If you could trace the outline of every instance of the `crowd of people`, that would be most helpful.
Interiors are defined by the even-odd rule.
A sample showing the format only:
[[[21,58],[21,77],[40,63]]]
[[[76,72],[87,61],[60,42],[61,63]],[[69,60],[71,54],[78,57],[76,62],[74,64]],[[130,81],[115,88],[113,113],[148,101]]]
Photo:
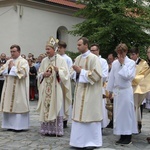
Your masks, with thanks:
[[[46,53],[40,54],[36,60],[31,52],[28,54],[28,58],[22,53],[19,45],[12,45],[10,48],[11,57],[7,57],[4,53],[1,54],[0,59],[0,93],[1,99],[0,110],[3,114],[2,121],[2,128],[16,132],[20,132],[29,129],[30,111],[29,106],[29,102],[38,99],[37,111],[39,112],[39,121],[41,122],[40,133],[43,135],[54,135],[59,137],[64,135],[64,128],[66,128],[68,119],[71,118],[70,146],[80,148],[101,147],[103,143],[102,138],[102,132],[103,128],[113,128],[113,133],[121,136],[114,144],[121,145],[128,145],[132,143],[132,135],[135,134],[141,133],[142,125],[143,102],[145,101],[147,109],[150,109],[150,85],[148,84],[150,79],[150,46],[147,50],[147,61],[139,57],[140,52],[136,46],[129,49],[125,43],[120,43],[115,50],[117,57],[112,54],[109,54],[107,60],[100,55],[101,50],[99,45],[95,43],[89,45],[88,39],[82,36],[77,42],[77,49],[81,54],[73,61],[66,53],[67,44],[65,42],[56,40],[55,38],[51,37],[45,46]],[[109,109],[105,106],[109,103],[113,107],[111,111],[111,118],[109,115]],[[147,138],[147,139],[150,144],[150,138]]]

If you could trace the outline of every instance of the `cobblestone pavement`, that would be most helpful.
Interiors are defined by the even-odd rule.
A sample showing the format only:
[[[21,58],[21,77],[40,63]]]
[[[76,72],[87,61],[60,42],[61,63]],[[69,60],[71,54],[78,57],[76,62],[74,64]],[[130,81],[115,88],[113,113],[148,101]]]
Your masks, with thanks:
[[[0,129],[0,150],[75,150],[69,146],[69,141],[71,125],[70,123],[69,126],[66,130],[65,128],[64,136],[62,137],[55,137],[43,136],[39,134],[39,130],[40,124],[38,120],[38,114],[36,111],[37,101],[31,101],[30,104],[31,108],[30,117],[30,130],[29,130],[25,132],[20,132],[16,133],[11,131],[7,131]],[[143,124],[142,133],[137,135],[133,135],[133,144],[132,144],[128,146],[118,146],[113,143],[120,137],[113,135],[112,129],[104,129],[103,132],[103,146],[94,150],[150,150],[150,144],[147,143],[146,138],[148,136],[150,136],[150,113],[146,110],[144,110],[143,120]],[[1,117],[2,115],[0,113],[0,124],[1,122]]]

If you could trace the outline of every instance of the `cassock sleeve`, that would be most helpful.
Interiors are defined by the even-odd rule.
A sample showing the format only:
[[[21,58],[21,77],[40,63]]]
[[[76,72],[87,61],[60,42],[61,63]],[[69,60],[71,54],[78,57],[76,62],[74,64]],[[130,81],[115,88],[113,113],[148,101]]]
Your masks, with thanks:
[[[76,83],[79,77],[79,73],[77,76],[77,74],[72,67],[71,67],[69,71],[70,73],[70,78],[74,80]]]
[[[29,66],[27,61],[25,60],[24,60],[21,62],[20,63],[18,66],[17,65],[15,69],[14,67],[12,72],[14,73],[12,74],[16,74],[16,77],[17,75],[19,79],[27,77],[29,73]]]
[[[44,79],[44,76],[43,75],[46,70],[44,64],[46,64],[46,60],[44,59],[43,59],[38,70],[37,77],[38,80],[37,81],[38,89],[40,85],[43,81]]]
[[[73,79],[76,83],[76,75],[77,75],[75,71],[73,71],[72,67],[71,70],[71,77],[70,75],[71,79]]]
[[[122,65],[122,67],[120,71],[117,73],[125,80],[130,80],[134,79],[135,75],[136,68],[136,64],[133,62],[131,63],[127,66],[126,64]]]
[[[6,68],[6,70],[5,68],[1,74],[4,76],[8,75],[8,68]]]
[[[141,66],[141,67],[138,68],[138,64],[137,66],[136,75],[132,82],[133,87],[134,86],[137,86],[146,76],[149,69],[149,66],[146,61],[144,61]]]
[[[114,87],[114,79],[115,81],[114,72],[114,65],[112,63],[112,66],[109,76],[108,82],[106,88],[106,90],[112,92]]]
[[[150,83],[149,85],[150,77],[150,68],[149,71],[148,69],[145,77],[137,86],[134,93],[143,94],[144,94],[150,91]]]
[[[91,85],[92,85],[102,79],[102,69],[101,65],[97,56],[96,56],[92,64],[92,66],[91,70],[87,70],[87,74],[86,72],[87,78],[88,80]]]
[[[41,83],[44,78],[43,76],[44,72],[40,72],[42,73],[39,73],[37,77],[38,77],[39,82]]]
[[[79,81],[77,82],[84,83],[89,83],[89,81],[87,77],[87,71],[83,69],[81,69],[81,72],[79,76]]]
[[[72,67],[73,63],[71,59],[68,59],[68,65],[69,69]]]
[[[108,65],[106,60],[104,60],[102,66],[102,74],[103,82],[105,82],[107,80],[108,76]]]
[[[8,75],[8,63],[7,61],[5,65],[4,63],[4,65],[0,67],[0,74],[5,75],[3,76]]]
[[[102,76],[102,70],[101,65],[97,56],[95,56],[94,58],[93,56],[93,61],[90,62],[92,63],[88,65],[90,66],[88,70],[84,69],[81,69],[81,71],[79,75],[79,77],[77,80],[77,74],[73,69],[72,67],[71,72],[71,77],[75,82],[86,83],[90,83],[92,85],[98,81],[101,80]]]
[[[17,72],[16,74],[17,71],[17,68],[14,66],[13,66],[10,71],[9,74],[11,76],[17,76]]]

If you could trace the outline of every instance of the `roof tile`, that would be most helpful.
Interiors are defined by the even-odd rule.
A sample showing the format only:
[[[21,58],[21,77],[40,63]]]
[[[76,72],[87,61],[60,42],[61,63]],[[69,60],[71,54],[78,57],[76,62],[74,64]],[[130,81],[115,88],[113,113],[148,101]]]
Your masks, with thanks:
[[[77,4],[76,2],[72,2],[68,0],[46,0],[46,1],[58,4],[67,6],[75,8],[77,8],[81,9],[85,7],[85,5],[81,4]]]

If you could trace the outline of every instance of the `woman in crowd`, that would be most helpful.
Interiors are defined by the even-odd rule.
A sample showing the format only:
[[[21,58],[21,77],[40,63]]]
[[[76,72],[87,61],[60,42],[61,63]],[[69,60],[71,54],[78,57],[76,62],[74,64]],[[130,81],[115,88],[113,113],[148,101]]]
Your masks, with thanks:
[[[35,66],[31,65],[33,64],[33,60],[32,59],[28,59],[28,61],[30,69],[29,73],[30,81],[30,100],[34,100],[35,94],[36,81],[36,77],[37,73]]]

